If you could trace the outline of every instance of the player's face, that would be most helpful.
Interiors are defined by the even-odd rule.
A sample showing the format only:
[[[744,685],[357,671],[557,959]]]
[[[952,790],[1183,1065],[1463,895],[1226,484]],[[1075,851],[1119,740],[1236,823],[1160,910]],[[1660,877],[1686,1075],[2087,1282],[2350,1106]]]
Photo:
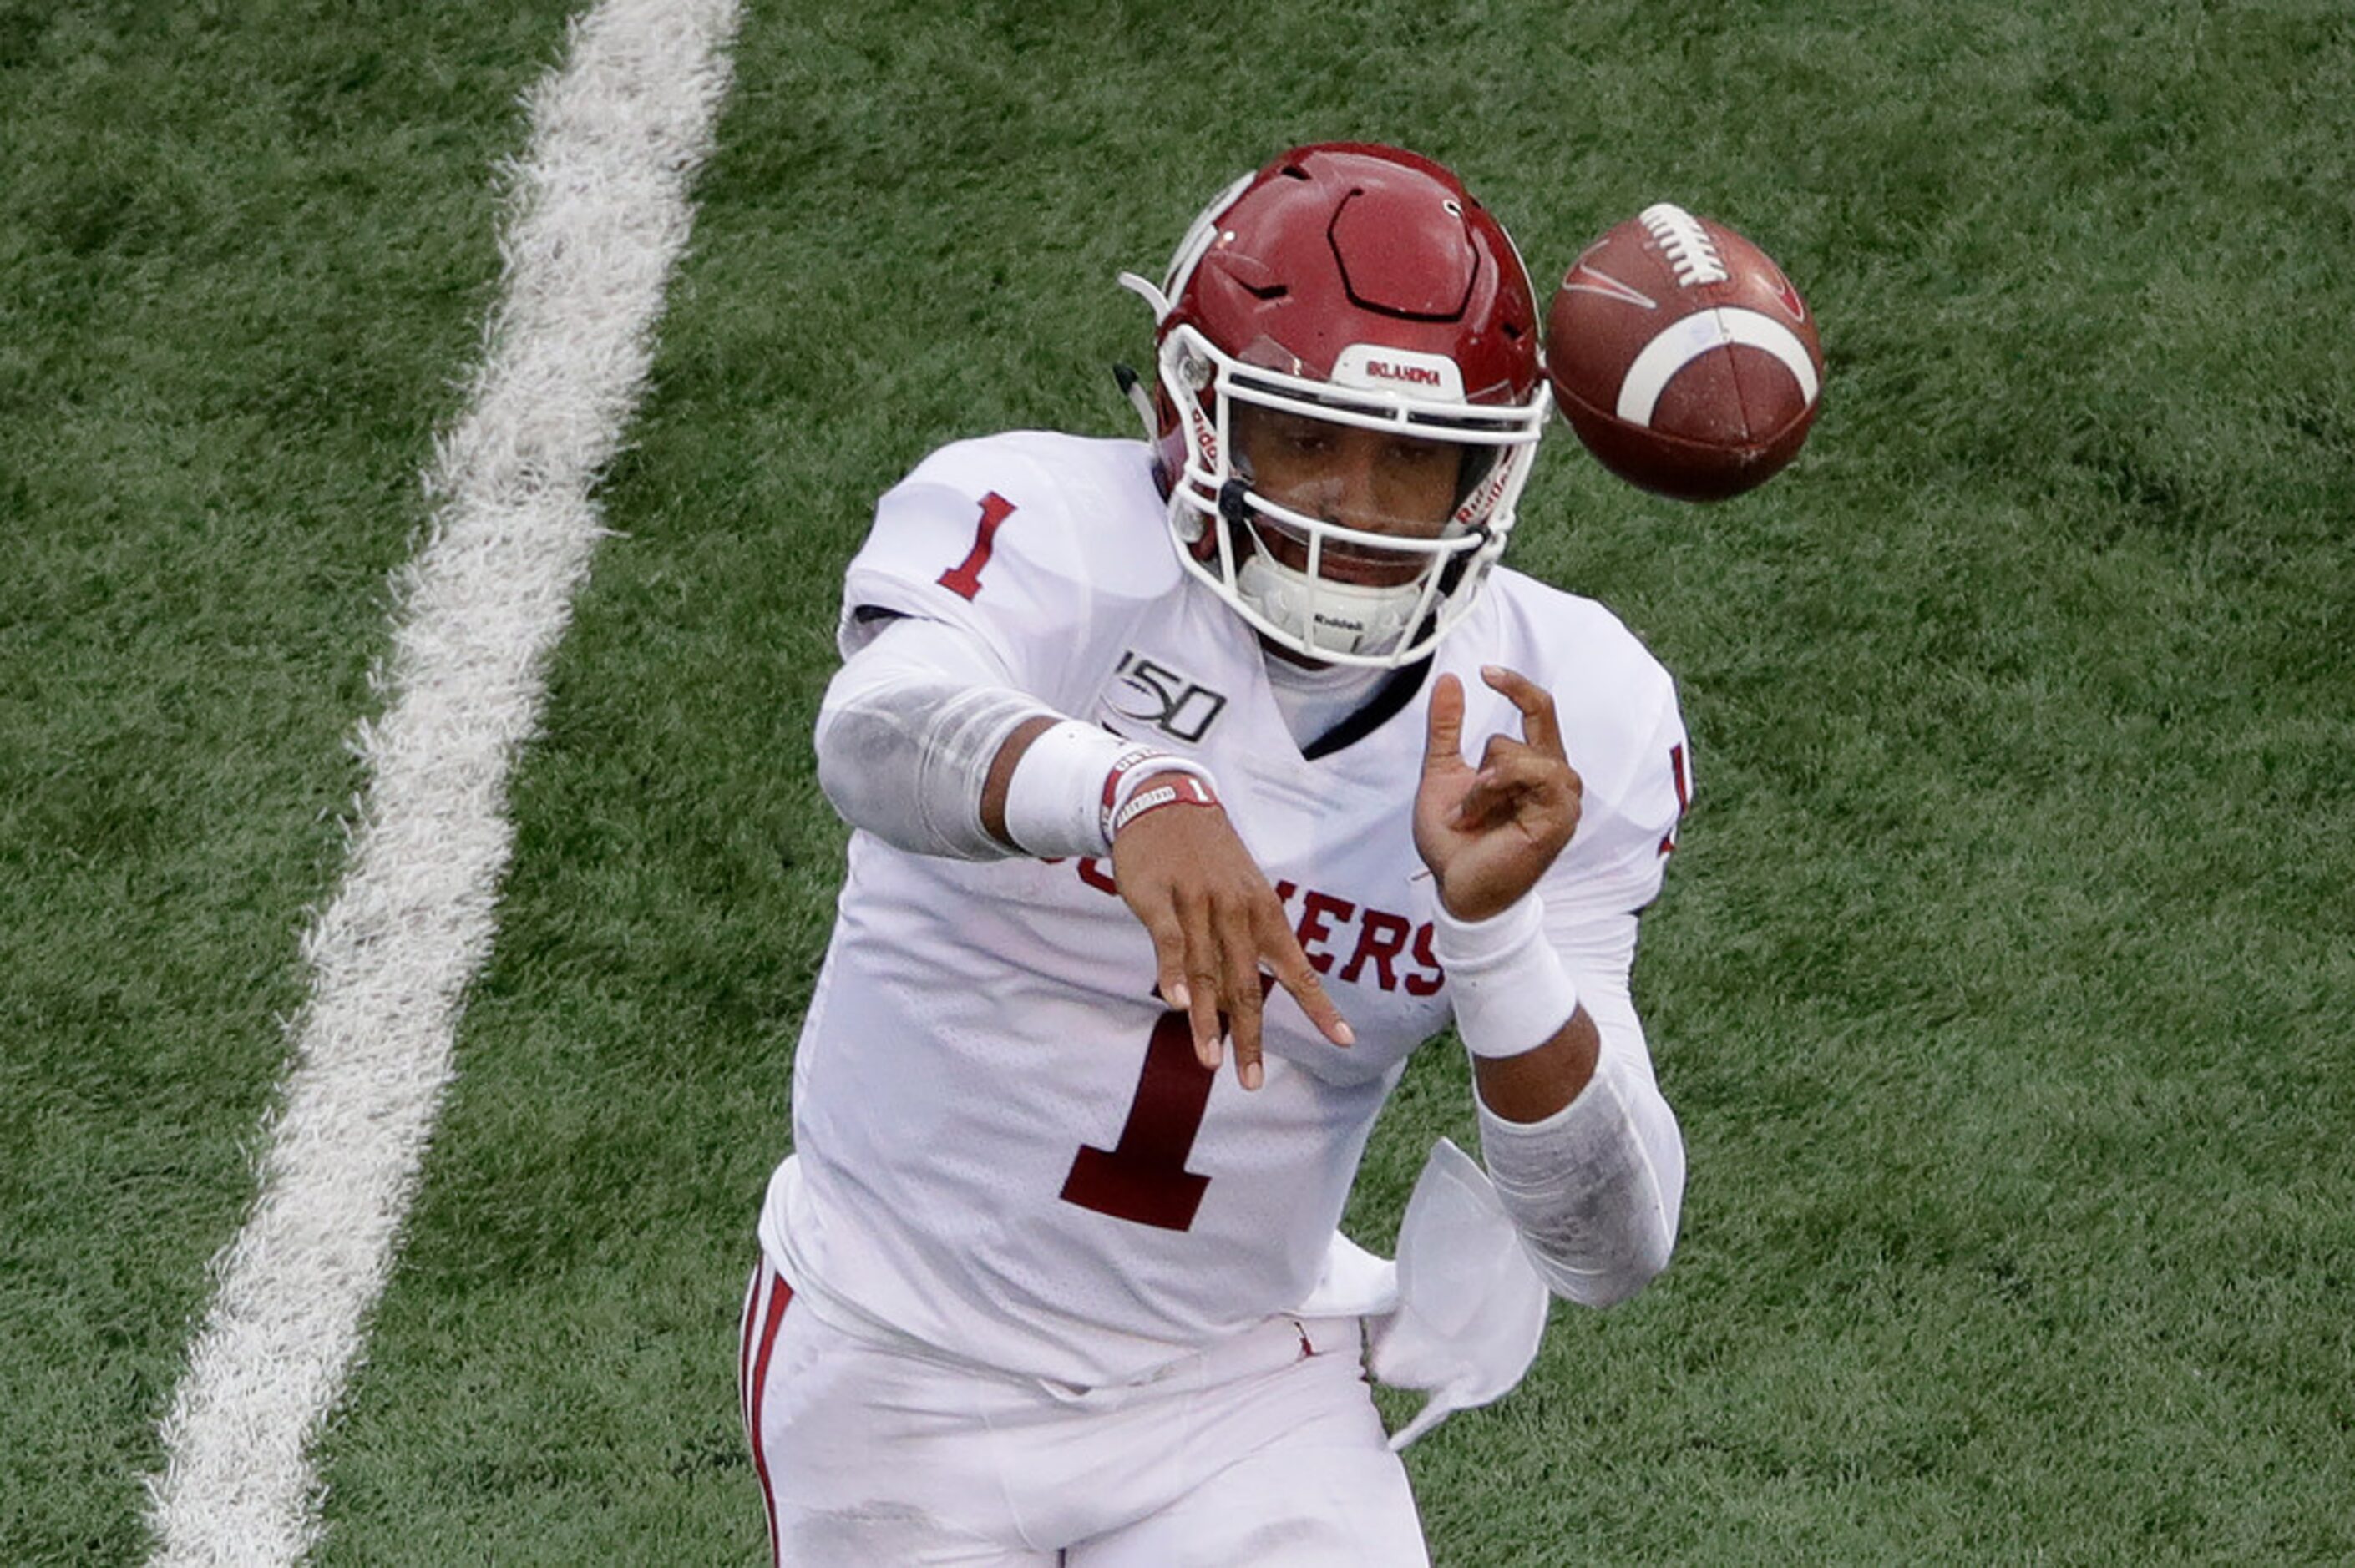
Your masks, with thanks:
[[[1253,491],[1285,508],[1357,531],[1426,540],[1439,535],[1455,509],[1463,454],[1460,447],[1390,431],[1344,426],[1289,411],[1236,402],[1232,411],[1233,439]],[[1323,577],[1373,587],[1410,582],[1427,563],[1427,557],[1355,547],[1328,540],[1320,557]],[[1279,525],[1265,522],[1256,532],[1276,558],[1296,570],[1307,569],[1306,543]]]

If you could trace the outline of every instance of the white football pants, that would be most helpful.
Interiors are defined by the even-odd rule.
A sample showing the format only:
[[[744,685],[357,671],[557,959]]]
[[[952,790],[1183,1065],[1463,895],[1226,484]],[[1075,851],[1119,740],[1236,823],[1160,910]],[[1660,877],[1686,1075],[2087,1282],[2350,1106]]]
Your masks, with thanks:
[[[1428,1568],[1418,1519],[1402,1464],[1391,1451],[1360,1369],[1357,1320],[1278,1319],[1141,1383],[1072,1394],[1030,1381],[922,1358],[878,1337],[823,1319],[763,1259],[747,1293],[740,1366],[742,1408],[779,1568],[897,1568],[900,1565],[1025,1568]]]

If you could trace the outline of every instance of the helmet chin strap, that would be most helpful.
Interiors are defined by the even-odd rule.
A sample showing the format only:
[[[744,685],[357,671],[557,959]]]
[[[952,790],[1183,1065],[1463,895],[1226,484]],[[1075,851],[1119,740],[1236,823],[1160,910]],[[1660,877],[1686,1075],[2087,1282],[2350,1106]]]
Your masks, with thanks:
[[[1112,368],[1118,388],[1141,418],[1148,445],[1158,440],[1159,422],[1151,397],[1144,388],[1140,374],[1127,364],[1115,362]]]
[[[1249,504],[1249,487],[1246,480],[1239,476],[1228,479],[1220,488],[1218,498],[1219,512],[1222,521],[1235,528],[1248,528],[1252,521]]]

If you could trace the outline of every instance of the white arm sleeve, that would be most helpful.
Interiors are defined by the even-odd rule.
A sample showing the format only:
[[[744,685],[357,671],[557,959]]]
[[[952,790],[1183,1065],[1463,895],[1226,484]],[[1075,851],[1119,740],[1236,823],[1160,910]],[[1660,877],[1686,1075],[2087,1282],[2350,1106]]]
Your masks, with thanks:
[[[815,729],[818,783],[837,811],[850,824],[911,853],[973,861],[1009,858],[1022,853],[993,838],[982,826],[979,803],[989,768],[1008,736],[1028,718],[1061,716],[1013,686],[996,654],[976,634],[938,621],[905,616],[890,620],[852,652],[827,687]]]
[[[1591,916],[1549,925],[1549,937],[1575,979],[1582,1004],[1597,1027],[1602,1045],[1593,1076],[1570,1105],[1540,1123],[1507,1122],[1476,1098],[1485,1162],[1501,1200],[1550,1289],[1568,1299],[1592,1307],[1610,1307],[1635,1295],[1667,1266],[1677,1234],[1685,1170],[1684,1148],[1674,1115],[1659,1092],[1628,987],[1637,923],[1635,915]]]

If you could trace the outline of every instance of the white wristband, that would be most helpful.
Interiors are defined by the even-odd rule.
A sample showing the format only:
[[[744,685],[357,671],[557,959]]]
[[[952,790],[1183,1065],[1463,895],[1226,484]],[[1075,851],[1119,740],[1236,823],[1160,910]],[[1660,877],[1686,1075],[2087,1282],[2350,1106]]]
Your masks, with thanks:
[[[1433,921],[1433,954],[1445,972],[1458,1032],[1467,1050],[1476,1057],[1497,1058],[1521,1054],[1546,1043],[1570,1020],[1579,1003],[1576,988],[1559,956],[1545,938],[1542,901],[1533,891],[1489,919],[1474,922],[1459,920],[1440,905]]]
[[[1038,735],[1018,762],[1008,786],[1006,806],[1006,831],[1014,843],[1028,853],[1045,858],[1103,854],[1109,849],[1105,789],[1109,776],[1126,753],[1149,750],[1091,724],[1065,719]]]
[[[1115,819],[1147,779],[1171,772],[1199,779],[1215,794],[1215,780],[1204,766],[1077,720],[1061,720],[1035,736],[1008,780],[1006,811],[1007,834],[1023,852],[1044,858],[1109,853]]]

